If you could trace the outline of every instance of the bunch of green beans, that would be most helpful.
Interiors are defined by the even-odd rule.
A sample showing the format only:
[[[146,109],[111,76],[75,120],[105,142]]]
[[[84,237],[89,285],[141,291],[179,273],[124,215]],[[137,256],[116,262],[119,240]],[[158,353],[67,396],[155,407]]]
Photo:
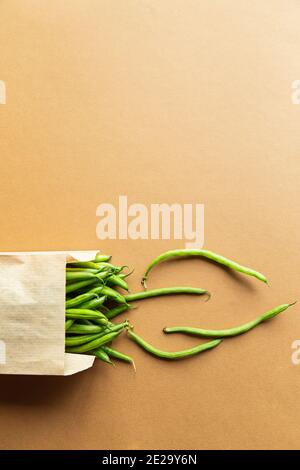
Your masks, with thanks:
[[[131,308],[130,302],[161,296],[172,295],[206,295],[210,298],[210,294],[206,289],[181,286],[148,290],[131,294],[125,279],[130,273],[123,272],[126,266],[115,266],[110,261],[110,256],[98,254],[95,259],[85,262],[76,262],[68,263],[66,269],[66,338],[65,342],[66,352],[75,353],[86,353],[94,355],[103,361],[111,364],[113,358],[130,363],[135,367],[133,359],[111,347],[112,341],[118,337],[123,330],[129,328],[129,322],[115,323],[111,322],[115,317]]]
[[[119,288],[128,293],[128,285],[125,279],[127,275],[123,271],[126,266],[115,266],[109,262],[111,257],[98,253],[94,259],[86,262],[71,262],[66,265],[66,294],[65,311],[66,321],[65,325],[66,335],[65,342],[66,352],[73,353],[86,353],[92,355],[109,364],[113,364],[112,358],[127,362],[135,366],[132,358],[112,348],[111,344],[129,325],[128,321],[114,323],[110,320],[118,314],[124,312],[130,307],[123,294],[115,289]]]

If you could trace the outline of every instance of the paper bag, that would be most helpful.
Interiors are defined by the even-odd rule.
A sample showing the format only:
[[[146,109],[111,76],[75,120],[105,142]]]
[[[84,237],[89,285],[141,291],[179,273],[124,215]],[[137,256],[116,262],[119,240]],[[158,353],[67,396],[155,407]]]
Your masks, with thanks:
[[[93,365],[94,357],[87,355],[65,353],[65,272],[66,262],[72,260],[86,260],[94,258],[96,251],[83,252],[38,252],[16,253],[0,253],[0,374],[66,375],[70,375],[86,369]]]

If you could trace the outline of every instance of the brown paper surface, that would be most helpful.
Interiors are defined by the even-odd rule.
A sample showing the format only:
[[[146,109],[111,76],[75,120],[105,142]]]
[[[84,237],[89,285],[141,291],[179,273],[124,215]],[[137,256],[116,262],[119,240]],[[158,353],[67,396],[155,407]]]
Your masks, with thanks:
[[[65,354],[65,269],[66,261],[93,259],[95,252],[68,253],[61,252],[37,253],[22,253],[0,254],[0,316],[1,320],[0,331],[0,374],[39,375],[70,375],[92,366],[95,358],[85,355]]]

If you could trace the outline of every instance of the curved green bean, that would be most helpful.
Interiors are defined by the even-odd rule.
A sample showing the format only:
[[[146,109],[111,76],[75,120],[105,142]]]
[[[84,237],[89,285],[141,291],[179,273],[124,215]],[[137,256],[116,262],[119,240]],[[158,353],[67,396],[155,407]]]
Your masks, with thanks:
[[[268,284],[266,277],[262,274],[250,268],[241,265],[235,262],[213,252],[212,251],[196,249],[179,249],[175,250],[171,250],[163,253],[158,256],[151,262],[146,271],[143,277],[142,282],[143,285],[146,286],[146,281],[148,277],[150,271],[158,264],[162,262],[167,260],[176,258],[197,257],[202,257],[207,258],[217,263],[225,266],[235,271],[237,271],[247,275],[252,276],[265,283]]]
[[[67,336],[65,339],[65,344],[67,347],[70,346],[78,346],[87,343],[100,337],[101,333],[97,333],[99,334],[85,334],[78,336]]]
[[[136,372],[136,367],[134,361],[131,357],[112,348],[105,345],[100,348],[105,351],[109,356],[120,360],[131,364]]]
[[[98,338],[94,340],[79,346],[71,347],[67,347],[67,352],[74,353],[82,353],[96,349],[100,348],[99,347],[112,341],[122,332],[120,331],[118,332],[112,332]]]
[[[171,360],[181,359],[186,358],[213,348],[217,346],[221,343],[222,339],[217,339],[194,347],[189,349],[173,352],[168,352],[160,350],[152,346],[131,330],[128,330],[128,335],[130,339],[131,339],[148,352],[153,355],[160,358]]]
[[[280,313],[284,311],[293,304],[283,304],[271,310],[266,312],[255,319],[242,325],[233,328],[218,330],[210,330],[188,327],[167,327],[162,330],[166,333],[182,333],[204,337],[215,338],[222,338],[236,336],[248,332],[261,323],[274,317]]]
[[[197,295],[208,295],[209,298],[211,294],[207,290],[199,288],[189,287],[168,287],[166,288],[160,288],[129,294],[124,296],[126,301],[127,302],[139,300],[154,297],[165,295],[190,294]]]

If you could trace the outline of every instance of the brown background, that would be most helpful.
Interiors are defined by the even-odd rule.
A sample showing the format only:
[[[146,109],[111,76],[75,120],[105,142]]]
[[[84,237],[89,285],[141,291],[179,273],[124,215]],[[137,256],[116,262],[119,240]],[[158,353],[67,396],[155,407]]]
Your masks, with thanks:
[[[97,241],[95,208],[104,201],[116,204],[120,194],[128,195],[129,203],[205,203],[205,246],[264,272],[271,281],[271,289],[256,281],[232,274],[200,260],[165,264],[152,273],[150,286],[187,284],[209,288],[214,293],[211,302],[186,297],[147,301],[129,315],[138,332],[155,345],[172,350],[198,343],[196,339],[177,336],[164,337],[160,330],[166,325],[182,324],[224,327],[241,323],[278,304],[299,299],[299,239],[300,107],[291,104],[291,82],[300,76],[300,3],[290,0],[240,1],[146,0],[67,0],[0,0],[0,78],[7,84],[7,104],[0,107],[0,179],[1,250],[102,249],[113,254],[115,262],[136,267],[130,286],[136,290],[146,264],[162,250],[184,245],[175,241]],[[120,340],[120,348],[136,357],[137,375],[123,363],[113,369],[99,362],[89,371],[70,378],[0,377],[0,448],[122,448],[205,448],[299,448],[300,429],[299,368],[291,363],[291,343],[300,337],[299,306],[246,336],[226,341],[216,350],[180,363],[163,363],[149,356],[124,338]]]

